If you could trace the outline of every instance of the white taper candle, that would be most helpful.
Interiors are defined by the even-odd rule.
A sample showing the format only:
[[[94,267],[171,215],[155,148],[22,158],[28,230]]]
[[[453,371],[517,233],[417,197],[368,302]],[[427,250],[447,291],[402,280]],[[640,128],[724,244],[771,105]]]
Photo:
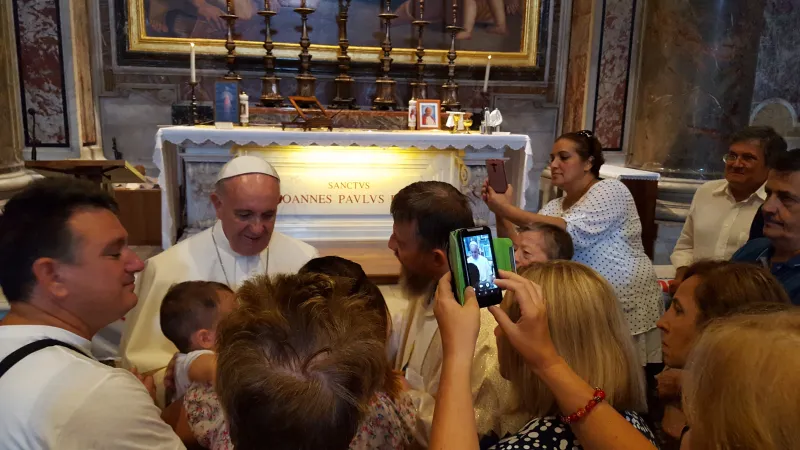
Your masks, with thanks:
[[[493,56],[489,55],[487,61],[487,63],[485,71],[484,83],[483,88],[483,92],[487,92],[490,73],[491,61],[492,57]]]
[[[194,83],[196,81],[195,58],[195,45],[194,43],[190,43],[190,81]]]

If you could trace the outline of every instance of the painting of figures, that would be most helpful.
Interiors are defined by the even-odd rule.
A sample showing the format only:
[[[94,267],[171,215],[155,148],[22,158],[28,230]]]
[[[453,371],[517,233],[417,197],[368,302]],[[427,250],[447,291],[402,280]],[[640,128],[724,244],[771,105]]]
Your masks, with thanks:
[[[535,39],[536,29],[527,27],[539,23],[537,10],[541,0],[455,0],[457,11],[457,25],[466,29],[457,35],[459,51],[525,53],[533,50],[527,47]],[[226,39],[226,22],[219,17],[226,12],[226,0],[129,0],[129,10],[141,15],[143,19],[137,22],[143,25],[139,38],[209,39]],[[351,0],[349,9],[348,36],[351,46],[378,48],[383,37],[382,26],[378,14],[385,10],[386,0]],[[451,38],[444,27],[453,23],[453,0],[424,0],[423,19],[432,22],[425,30],[425,47],[430,50],[448,50]],[[308,17],[312,44],[335,46],[339,43],[336,19],[339,9],[339,0],[306,0],[306,5],[317,10]],[[421,0],[389,0],[389,9],[399,17],[392,22],[391,36],[394,49],[412,49],[417,46],[416,29],[410,24],[419,14]],[[278,13],[272,18],[273,40],[277,43],[296,43],[300,40],[299,15],[292,10],[300,6],[303,0],[270,0],[271,8]],[[264,8],[264,0],[231,0],[235,13],[239,17],[235,29],[238,41],[263,42],[264,20],[256,13]]]

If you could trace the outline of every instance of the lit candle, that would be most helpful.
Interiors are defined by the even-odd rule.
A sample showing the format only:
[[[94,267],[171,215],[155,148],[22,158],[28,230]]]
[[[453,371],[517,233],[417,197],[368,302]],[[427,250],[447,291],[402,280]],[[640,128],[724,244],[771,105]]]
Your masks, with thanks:
[[[484,93],[487,92],[490,73],[492,55],[489,55],[487,61],[485,72],[483,90]]]
[[[192,83],[196,82],[195,58],[195,44],[190,42],[190,80]]]

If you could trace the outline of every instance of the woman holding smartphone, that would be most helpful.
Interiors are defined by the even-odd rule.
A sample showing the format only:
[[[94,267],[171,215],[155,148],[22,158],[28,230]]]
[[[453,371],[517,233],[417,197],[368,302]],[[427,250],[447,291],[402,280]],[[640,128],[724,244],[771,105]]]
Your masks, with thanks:
[[[595,272],[582,264],[566,261],[555,261],[536,264],[519,275],[503,271],[495,283],[508,292],[501,305],[488,308],[499,324],[494,333],[497,338],[499,369],[502,376],[510,381],[520,409],[532,419],[515,434],[503,437],[490,450],[525,448],[544,450],[581,449],[647,450],[655,448],[653,435],[639,414],[646,409],[643,375],[637,363],[627,329],[611,286]],[[443,352],[442,372],[431,434],[430,449],[477,449],[479,445],[472,406],[470,384],[471,368],[479,326],[478,304],[473,291],[467,289],[463,308],[454,298],[448,273],[440,281],[435,298],[434,311],[442,338]]]
[[[651,363],[661,363],[661,339],[656,324],[664,309],[662,294],[651,262],[645,254],[641,239],[641,224],[633,198],[627,187],[617,180],[600,180],[600,168],[604,162],[601,143],[589,130],[563,134],[555,141],[550,154],[551,183],[565,192],[564,196],[551,201],[536,214],[513,206],[513,190],[510,184],[504,194],[497,193],[486,182],[482,192],[484,200],[497,217],[499,235],[513,236],[514,226],[523,226],[535,223],[547,223],[566,230],[572,238],[575,252],[573,260],[587,265],[597,271],[614,287],[630,331],[634,338],[638,360],[641,366]]]

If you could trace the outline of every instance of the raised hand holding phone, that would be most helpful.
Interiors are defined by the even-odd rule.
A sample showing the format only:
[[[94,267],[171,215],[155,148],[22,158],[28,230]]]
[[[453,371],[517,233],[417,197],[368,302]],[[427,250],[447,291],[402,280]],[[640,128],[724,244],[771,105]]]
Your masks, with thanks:
[[[509,206],[513,206],[513,198],[514,192],[512,186],[508,185],[504,193],[499,193],[494,190],[490,184],[488,179],[484,181],[481,194],[482,198],[492,212],[499,215],[503,215],[504,209]]]

